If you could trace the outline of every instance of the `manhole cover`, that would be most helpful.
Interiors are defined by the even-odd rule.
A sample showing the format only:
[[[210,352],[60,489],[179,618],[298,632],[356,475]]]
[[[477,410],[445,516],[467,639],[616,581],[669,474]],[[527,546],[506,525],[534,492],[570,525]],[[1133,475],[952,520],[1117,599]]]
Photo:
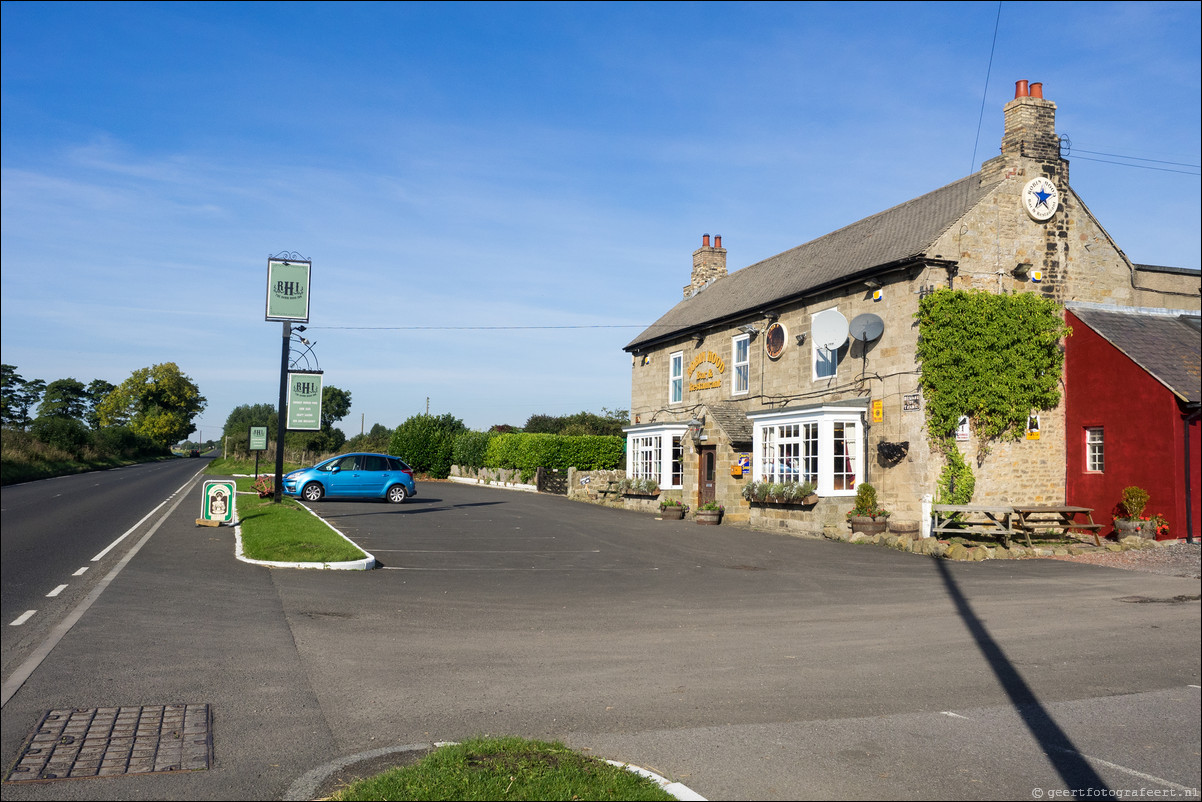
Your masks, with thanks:
[[[5,782],[29,782],[208,769],[212,762],[211,711],[208,704],[57,709],[46,712],[33,732],[28,736],[14,765]]]

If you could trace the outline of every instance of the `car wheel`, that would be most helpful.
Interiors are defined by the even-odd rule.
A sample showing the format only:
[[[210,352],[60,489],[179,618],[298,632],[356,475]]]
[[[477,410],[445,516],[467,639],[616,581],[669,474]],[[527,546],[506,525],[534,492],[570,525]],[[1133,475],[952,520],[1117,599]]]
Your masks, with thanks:
[[[403,503],[406,499],[408,494],[404,486],[400,485],[394,485],[388,489],[386,496],[388,502],[393,503]]]
[[[315,502],[321,500],[324,495],[324,489],[318,482],[312,482],[303,487],[302,496],[307,502]]]

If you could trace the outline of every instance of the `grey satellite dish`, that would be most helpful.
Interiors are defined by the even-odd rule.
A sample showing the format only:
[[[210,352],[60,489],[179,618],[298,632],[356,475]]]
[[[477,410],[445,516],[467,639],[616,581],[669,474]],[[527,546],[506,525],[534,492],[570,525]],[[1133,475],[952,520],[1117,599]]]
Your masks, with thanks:
[[[859,315],[852,320],[849,328],[850,336],[864,342],[869,342],[877,339],[883,334],[884,322],[877,314],[865,313]]]
[[[837,350],[847,341],[849,332],[849,325],[847,320],[841,313],[834,309],[830,309],[819,313],[813,317],[811,335],[817,345],[831,351]]]

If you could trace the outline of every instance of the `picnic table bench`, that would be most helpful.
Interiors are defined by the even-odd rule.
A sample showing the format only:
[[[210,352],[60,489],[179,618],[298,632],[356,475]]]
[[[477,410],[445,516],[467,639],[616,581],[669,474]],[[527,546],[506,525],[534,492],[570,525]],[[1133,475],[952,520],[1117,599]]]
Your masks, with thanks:
[[[1021,529],[1026,533],[1046,529],[1062,529],[1066,534],[1072,530],[1084,530],[1093,535],[1096,545],[1100,545],[1099,531],[1104,527],[1092,521],[1092,508],[1063,505],[1044,505],[1040,506],[1018,506],[1014,508],[1017,518],[1016,527]],[[1084,522],[1078,522],[1078,516],[1084,516]]]
[[[620,494],[619,486],[621,482],[618,480],[609,480],[604,489],[598,488],[596,494],[606,501],[608,496],[613,495],[615,496]]]
[[[1030,547],[1029,535],[1025,530],[1013,528],[1011,520],[1016,511],[1014,507],[1005,506],[957,505],[933,504],[932,508],[932,535],[936,537],[943,535],[966,534],[982,534],[997,537],[1000,543],[1008,548],[1012,536],[1020,532],[1027,534],[1027,542]]]

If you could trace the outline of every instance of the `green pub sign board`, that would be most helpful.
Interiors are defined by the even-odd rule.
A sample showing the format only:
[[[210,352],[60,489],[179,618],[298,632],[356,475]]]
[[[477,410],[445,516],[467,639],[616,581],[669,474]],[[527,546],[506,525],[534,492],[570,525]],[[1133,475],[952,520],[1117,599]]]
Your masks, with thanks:
[[[235,491],[235,483],[231,481],[219,480],[207,480],[203,485],[202,508],[202,520],[217,521],[223,523],[231,523],[233,519]]]
[[[270,258],[268,262],[268,270],[266,316],[266,321],[278,321],[307,323],[309,319],[309,310],[311,262],[291,259]]]
[[[288,372],[287,429],[298,431],[316,431],[321,429],[322,374],[318,372]]]
[[[265,451],[267,448],[268,434],[268,427],[264,426],[249,426],[249,451]]]

